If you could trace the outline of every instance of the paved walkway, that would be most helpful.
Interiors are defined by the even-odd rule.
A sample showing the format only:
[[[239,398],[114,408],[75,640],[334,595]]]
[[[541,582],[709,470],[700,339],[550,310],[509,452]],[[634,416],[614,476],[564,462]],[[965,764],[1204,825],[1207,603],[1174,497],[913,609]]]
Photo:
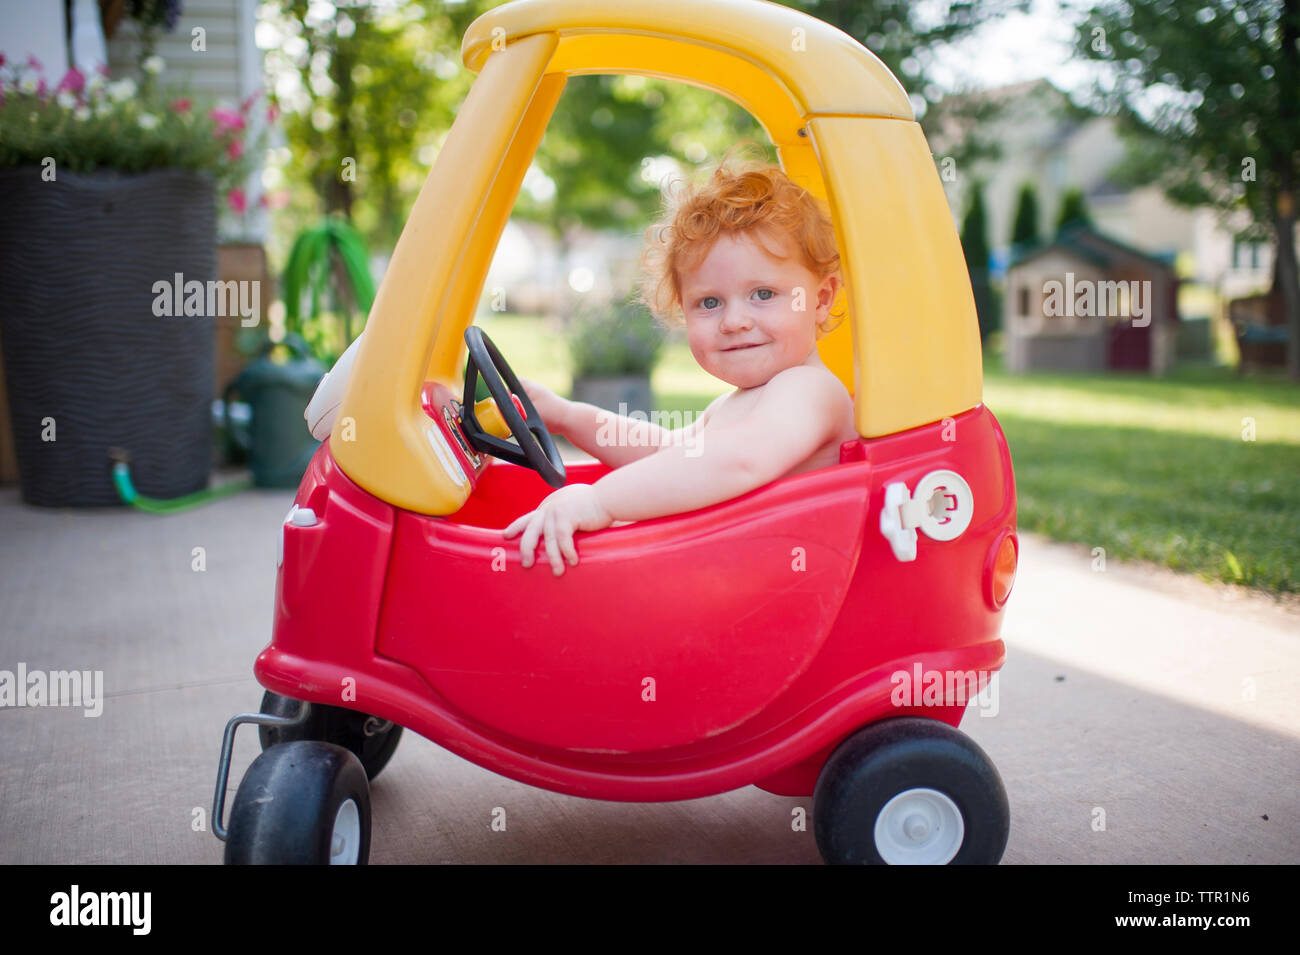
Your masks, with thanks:
[[[1300,863],[1300,614],[1265,599],[1156,570],[1118,565],[1094,573],[1088,550],[1024,538],[1020,574],[1003,629],[1009,647],[995,717],[970,711],[962,727],[985,748],[1001,771],[1011,800],[1012,832],[1005,863]],[[275,574],[275,535],[293,494],[254,490],[185,514],[158,517],[125,510],[53,511],[25,507],[14,488],[0,489],[0,670],[103,670],[106,700],[98,719],[73,709],[0,709],[0,863],[216,863],[222,846],[208,831],[195,830],[210,808],[221,730],[230,715],[256,708],[261,695],[250,666],[268,638]],[[373,790],[374,830],[371,862],[818,863],[812,832],[791,832],[791,809],[810,801],[776,797],[753,788],[676,804],[608,804],[548,793],[493,775],[409,733]],[[257,756],[255,733],[241,729],[233,780]],[[495,807],[507,809],[507,831],[489,829]],[[192,570],[196,547],[203,547],[206,570]]]

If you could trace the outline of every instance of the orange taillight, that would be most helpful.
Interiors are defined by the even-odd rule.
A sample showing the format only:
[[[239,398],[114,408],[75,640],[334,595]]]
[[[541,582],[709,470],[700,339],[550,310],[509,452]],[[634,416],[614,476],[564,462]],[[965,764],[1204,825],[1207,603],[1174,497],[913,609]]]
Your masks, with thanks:
[[[996,553],[993,558],[990,580],[990,595],[994,608],[1000,608],[1005,602],[1013,586],[1017,566],[1018,546],[1015,534],[1010,532],[1003,535],[996,547]]]

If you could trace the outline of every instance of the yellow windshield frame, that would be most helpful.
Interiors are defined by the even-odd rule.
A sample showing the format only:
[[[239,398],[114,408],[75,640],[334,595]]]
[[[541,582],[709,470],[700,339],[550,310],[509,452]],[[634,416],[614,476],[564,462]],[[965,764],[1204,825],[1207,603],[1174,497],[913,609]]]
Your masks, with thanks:
[[[476,19],[461,46],[465,66],[479,73],[416,200],[376,296],[330,440],[339,467],[359,486],[397,507],[434,516],[459,511],[471,488],[447,474],[427,430],[434,425],[420,407],[420,392],[425,380],[439,381],[458,393],[464,330],[473,320],[489,265],[538,144],[569,76],[590,73],[630,73],[689,83],[729,97],[753,114],[771,138],[785,172],[831,207],[846,284],[837,305],[848,318],[818,344],[820,355],[854,395],[856,428],[865,437],[885,435],[955,415],[980,403],[982,370],[973,296],[957,233],[927,144],[902,86],[880,60],[845,33],[791,8],[750,0],[621,0],[594,11],[586,0],[515,0]]]

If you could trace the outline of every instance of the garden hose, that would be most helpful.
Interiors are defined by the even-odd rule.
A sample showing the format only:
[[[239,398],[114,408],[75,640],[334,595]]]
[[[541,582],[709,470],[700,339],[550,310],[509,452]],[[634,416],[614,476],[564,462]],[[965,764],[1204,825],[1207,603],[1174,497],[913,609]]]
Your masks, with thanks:
[[[250,488],[252,484],[251,477],[242,478],[220,486],[165,500],[146,497],[138,494],[131,479],[126,454],[113,450],[110,455],[114,460],[112,471],[114,483],[119,496],[124,503],[146,512],[158,514],[174,513],[190,509]]]

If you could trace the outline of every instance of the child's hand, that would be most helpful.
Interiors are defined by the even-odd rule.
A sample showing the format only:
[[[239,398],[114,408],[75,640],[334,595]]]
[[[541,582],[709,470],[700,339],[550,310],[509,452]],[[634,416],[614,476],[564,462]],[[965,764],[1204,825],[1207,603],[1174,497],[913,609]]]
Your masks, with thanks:
[[[592,531],[608,527],[613,521],[611,515],[606,511],[592,485],[586,484],[574,484],[557,490],[544,499],[536,509],[518,518],[504,530],[504,537],[509,538],[523,530],[520,546],[521,561],[525,568],[531,567],[539,537],[544,539],[546,552],[554,574],[558,576],[564,573],[564,557],[574,566],[578,564],[578,558],[572,535],[577,530]]]
[[[526,379],[520,378],[520,383],[524,388],[551,434],[560,435],[564,434],[564,425],[569,401],[555,394],[544,386]]]

